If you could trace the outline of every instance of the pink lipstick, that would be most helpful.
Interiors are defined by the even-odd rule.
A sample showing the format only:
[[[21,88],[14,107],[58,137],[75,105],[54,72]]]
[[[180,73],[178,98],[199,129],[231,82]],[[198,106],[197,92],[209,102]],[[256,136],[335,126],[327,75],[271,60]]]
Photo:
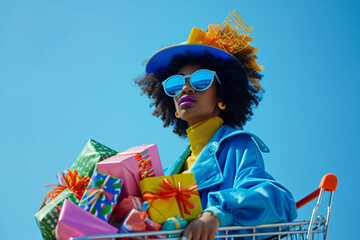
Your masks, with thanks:
[[[195,103],[196,102],[195,98],[191,97],[193,96],[187,95],[182,96],[179,100],[179,106],[182,107],[186,107],[191,105]]]

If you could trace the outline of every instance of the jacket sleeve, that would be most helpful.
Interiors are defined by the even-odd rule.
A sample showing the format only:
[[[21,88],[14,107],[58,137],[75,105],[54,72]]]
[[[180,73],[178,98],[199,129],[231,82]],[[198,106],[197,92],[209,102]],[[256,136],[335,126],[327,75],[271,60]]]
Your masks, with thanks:
[[[229,164],[234,168],[229,175],[234,178],[232,184],[231,188],[208,193],[208,207],[203,211],[209,211],[214,213],[219,218],[220,226],[236,225],[247,226],[253,226],[257,225],[293,221],[297,216],[296,205],[292,195],[286,188],[276,181],[265,171],[261,154],[254,140],[249,135],[242,135],[225,144],[224,150],[221,157],[226,157],[224,171],[232,167]]]

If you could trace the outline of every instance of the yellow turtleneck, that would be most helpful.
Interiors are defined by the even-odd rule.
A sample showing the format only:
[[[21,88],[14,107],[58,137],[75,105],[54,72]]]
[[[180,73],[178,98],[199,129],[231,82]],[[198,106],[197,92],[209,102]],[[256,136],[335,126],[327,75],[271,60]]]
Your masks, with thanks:
[[[223,120],[219,117],[213,117],[206,120],[200,122],[189,127],[186,131],[189,139],[191,154],[187,159],[184,164],[182,170],[184,172],[188,172],[202,150],[207,144],[215,133],[223,124]]]

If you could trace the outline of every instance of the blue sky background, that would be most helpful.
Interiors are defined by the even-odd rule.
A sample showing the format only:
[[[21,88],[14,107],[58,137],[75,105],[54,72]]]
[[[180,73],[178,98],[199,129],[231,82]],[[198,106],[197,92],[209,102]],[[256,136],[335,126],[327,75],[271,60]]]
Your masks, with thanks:
[[[90,137],[118,151],[146,143],[157,143],[164,168],[169,166],[187,145],[186,140],[176,137],[169,128],[162,128],[162,121],[152,116],[148,98],[140,95],[140,90],[132,81],[144,72],[143,60],[160,48],[186,40],[193,25],[205,29],[209,23],[220,24],[232,10],[238,9],[247,23],[255,28],[250,36],[254,38],[253,45],[260,50],[258,62],[265,67],[262,84],[266,92],[263,100],[245,129],[258,135],[271,148],[271,153],[264,155],[266,168],[274,177],[289,188],[297,200],[316,189],[322,176],[333,172],[339,179],[338,189],[335,195],[329,234],[329,239],[355,239],[360,211],[358,205],[360,195],[358,174],[360,156],[358,144],[360,114],[358,89],[360,85],[358,74],[359,65],[360,41],[359,28],[360,18],[358,1],[287,1],[283,0],[235,1],[109,1],[0,0],[0,138],[2,194],[0,200],[1,224],[0,239],[41,239],[34,217],[47,191],[43,185],[56,183],[56,173],[70,167]],[[299,220],[309,219],[314,202],[299,211]]]

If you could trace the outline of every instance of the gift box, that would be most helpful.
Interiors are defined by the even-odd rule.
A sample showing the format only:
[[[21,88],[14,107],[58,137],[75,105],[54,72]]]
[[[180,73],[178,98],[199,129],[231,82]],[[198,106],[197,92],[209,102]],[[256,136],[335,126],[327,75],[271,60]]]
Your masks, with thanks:
[[[58,223],[56,229],[57,240],[67,240],[72,237],[80,237],[93,235],[108,234],[114,234],[118,232],[118,229],[105,222],[92,214],[73,203],[69,201],[65,200],[63,207],[60,214]]]
[[[143,210],[142,209],[142,199],[138,197],[130,196],[129,196],[120,201],[116,207],[118,211],[116,213],[116,221],[113,218],[113,222],[114,221],[119,223],[123,221],[133,208],[139,211]]]
[[[151,231],[158,231],[162,228],[161,224],[156,223],[151,220],[146,212],[135,210],[137,209],[132,209],[125,219],[124,221],[119,228],[119,232],[122,233],[144,232]],[[160,236],[154,236],[150,237],[149,235],[148,239],[157,238],[163,238]],[[144,237],[140,237],[138,238],[130,238],[133,239],[144,239]]]
[[[126,197],[133,196],[140,197],[141,193],[139,183],[141,179],[150,176],[164,176],[163,171],[157,147],[154,143],[149,145],[145,145],[134,147],[98,163],[97,166],[99,172],[103,174],[107,174],[124,180],[124,184],[119,200],[120,201]],[[120,211],[117,206],[114,213],[114,221],[121,222],[121,220],[116,216],[118,216],[117,212]]]
[[[197,191],[197,187],[193,173],[188,173],[184,174],[180,174],[158,177],[146,178],[140,181],[140,186],[143,196],[143,200],[149,202],[149,207],[147,208],[147,212],[152,220],[158,223],[163,224],[169,217],[179,216],[188,221],[193,220],[201,214],[202,210],[200,199]]]
[[[123,184],[123,180],[110,175],[102,174],[95,170],[93,174],[82,198],[79,204],[79,207],[83,208],[104,221],[108,222],[110,219],[117,202],[118,197],[119,198]]]
[[[91,139],[90,139],[83,149],[80,154],[71,167],[70,170],[77,170],[80,176],[84,177],[85,176],[91,176],[94,170],[96,165],[98,162],[115,155],[117,154],[117,152]]]
[[[77,204],[79,201],[77,197],[69,189],[65,189],[57,196],[38,211],[35,215],[36,220],[39,227],[41,231],[42,236],[44,240],[52,240],[56,239],[55,236],[55,229],[58,222],[59,214],[65,200],[67,199]]]
[[[162,226],[161,230],[172,230],[185,229],[188,223],[187,221],[181,218],[180,220],[177,215],[174,217],[168,218]],[[175,238],[181,236],[178,234],[170,234],[169,238],[170,237]]]
[[[111,175],[118,178],[124,179],[125,182],[123,191],[124,196],[141,196],[140,191],[138,184],[142,178],[149,176],[163,176],[163,172],[161,163],[157,148],[155,144],[148,145],[144,145],[131,148],[125,151],[96,164],[100,173]]]

